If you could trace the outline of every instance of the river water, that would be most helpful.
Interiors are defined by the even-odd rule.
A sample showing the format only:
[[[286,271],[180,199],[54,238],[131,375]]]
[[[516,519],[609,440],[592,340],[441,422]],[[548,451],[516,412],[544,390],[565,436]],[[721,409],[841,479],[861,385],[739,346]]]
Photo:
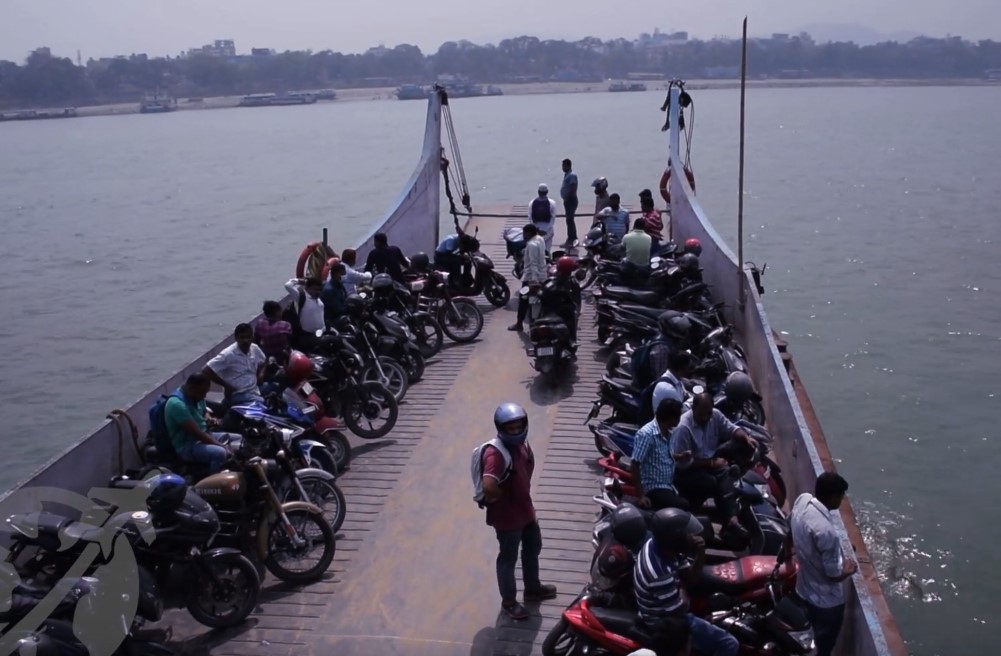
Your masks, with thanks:
[[[1001,405],[1001,276],[996,260],[1001,244],[1001,134],[994,125],[1001,94],[998,88],[753,89],[749,94],[745,206],[746,258],[768,266],[764,281],[771,323],[786,334],[851,494],[901,628],[915,654],[993,654],[1001,634],[996,614],[1001,582],[992,561],[999,542],[997,420]],[[99,423],[108,410],[131,402],[257,311],[263,298],[280,297],[301,246],[328,226],[335,246],[354,245],[393,200],[417,161],[425,115],[422,103],[368,101],[284,108],[234,109],[0,125],[0,300],[8,315],[0,324],[0,432],[7,456],[0,483],[7,487]],[[558,188],[560,159],[572,156],[582,183],[604,174],[629,203],[643,187],[655,188],[666,155],[658,92],[507,97],[454,101],[453,110],[474,204],[528,202],[540,181]],[[737,91],[697,91],[693,159],[701,201],[723,235],[732,240],[736,232]]]

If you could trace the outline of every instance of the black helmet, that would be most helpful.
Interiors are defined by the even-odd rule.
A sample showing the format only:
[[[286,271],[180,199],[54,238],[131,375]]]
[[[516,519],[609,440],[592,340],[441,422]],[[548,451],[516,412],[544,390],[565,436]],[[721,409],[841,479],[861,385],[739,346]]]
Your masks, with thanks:
[[[612,529],[612,533],[616,540],[629,547],[633,547],[645,540],[647,533],[646,519],[641,511],[632,504],[625,503],[619,506],[611,515],[610,522]]]
[[[745,373],[739,371],[735,371],[728,375],[724,387],[724,392],[727,398],[733,400],[742,401],[754,398],[758,396],[751,378]]]
[[[700,535],[703,531],[703,524],[690,513],[676,508],[664,508],[655,513],[651,523],[651,529],[655,543],[661,549],[675,553],[685,552],[689,547],[689,536]]]
[[[598,556],[597,565],[598,573],[603,576],[613,580],[620,579],[631,574],[634,568],[635,560],[631,551],[625,545],[612,543],[608,545]]]
[[[391,290],[394,286],[394,282],[391,276],[385,273],[379,273],[373,277],[371,285],[374,291],[378,292],[382,291]]]
[[[172,513],[180,507],[185,498],[188,488],[186,481],[179,475],[172,473],[164,473],[147,480],[146,485],[150,491],[147,501],[147,506],[151,512],[157,515],[164,513]]]
[[[689,272],[694,272],[699,270],[699,261],[698,256],[692,253],[686,253],[679,257],[676,262],[678,266],[682,271]]]
[[[685,340],[689,339],[692,327],[691,321],[684,313],[668,310],[658,316],[658,325],[661,332],[665,337],[681,340]]]
[[[345,301],[345,307],[348,313],[353,314],[359,314],[365,310],[365,301],[359,294],[350,294]]]
[[[412,268],[418,271],[426,271],[430,265],[430,257],[424,252],[419,252],[411,256],[410,260]]]

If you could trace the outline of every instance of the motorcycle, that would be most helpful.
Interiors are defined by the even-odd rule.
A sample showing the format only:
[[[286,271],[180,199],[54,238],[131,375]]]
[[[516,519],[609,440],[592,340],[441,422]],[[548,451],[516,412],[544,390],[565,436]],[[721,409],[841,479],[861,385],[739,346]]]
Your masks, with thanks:
[[[451,293],[448,282],[449,276],[448,272],[431,271],[426,278],[417,280],[411,283],[411,288],[417,296],[417,307],[419,312],[423,312],[435,318],[447,337],[456,343],[468,343],[474,341],[483,329],[484,319],[482,312],[472,299],[461,297],[455,298]]]
[[[359,316],[352,321],[345,317],[337,323],[335,332],[360,355],[364,363],[360,376],[361,382],[382,384],[390,392],[398,403],[404,399],[409,388],[409,376],[403,366],[395,359],[386,355],[380,355],[377,349],[380,338],[379,329]]]
[[[524,252],[526,245],[522,228],[513,227],[504,229],[502,235],[504,240],[506,249],[506,259],[514,258],[514,263],[512,273],[515,278],[520,280],[524,269]]]
[[[460,254],[465,260],[464,266],[470,268],[472,272],[471,281],[467,280],[467,276],[450,276],[448,282],[452,291],[459,296],[478,296],[482,294],[490,304],[496,307],[505,307],[511,299],[511,291],[504,276],[494,270],[494,264],[491,258],[478,250],[473,252]]]

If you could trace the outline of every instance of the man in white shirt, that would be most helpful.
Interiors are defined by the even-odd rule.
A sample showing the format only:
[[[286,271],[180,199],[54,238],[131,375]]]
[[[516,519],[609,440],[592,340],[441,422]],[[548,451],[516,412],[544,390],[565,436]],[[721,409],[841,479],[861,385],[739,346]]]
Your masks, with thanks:
[[[547,252],[551,251],[554,233],[555,221],[557,214],[557,207],[555,201],[548,197],[548,186],[543,183],[538,186],[538,194],[529,205],[528,217],[540,232],[544,233],[545,248]]]
[[[680,379],[689,377],[692,364],[692,355],[687,351],[674,350],[668,357],[668,369],[655,381],[652,393],[652,405],[647,409],[651,418],[663,400],[671,398],[684,405],[686,391]]]
[[[235,328],[234,335],[236,342],[223,350],[209,361],[202,372],[208,379],[224,388],[227,399],[236,404],[263,401],[259,388],[262,379],[266,357],[260,347],[253,343],[253,329],[250,324],[242,323]]]
[[[814,495],[807,493],[801,494],[794,503],[791,516],[791,530],[795,555],[798,565],[796,593],[806,604],[809,618],[814,630],[817,656],[830,656],[834,650],[843,621],[845,606],[845,587],[843,582],[857,571],[857,563],[844,557],[839,534],[834,525],[832,513],[840,507],[849,486],[843,477],[833,472],[824,472],[817,478]]]
[[[526,244],[524,252],[524,264],[521,282],[529,287],[537,287],[548,279],[548,268],[546,258],[546,242],[538,233],[538,229],[535,224],[528,224],[523,229],[523,234]],[[516,323],[507,328],[513,331],[522,331],[524,321],[527,315],[529,303],[527,294],[519,294],[519,298]]]
[[[299,320],[299,327],[305,335],[314,336],[316,331],[325,329],[323,302],[320,297],[323,290],[323,282],[315,278],[308,279],[290,279],[285,285],[286,290],[293,295],[293,302],[297,309]]]
[[[371,283],[372,274],[358,271],[354,268],[356,264],[357,254],[354,249],[345,249],[342,253],[341,262],[344,266],[345,271],[341,279],[348,295],[357,293],[357,285]]]

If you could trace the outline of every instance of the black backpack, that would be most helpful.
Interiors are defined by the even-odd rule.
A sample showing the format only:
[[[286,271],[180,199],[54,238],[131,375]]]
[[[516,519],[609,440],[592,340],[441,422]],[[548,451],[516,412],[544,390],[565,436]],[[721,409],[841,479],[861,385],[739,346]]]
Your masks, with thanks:
[[[651,349],[655,346],[663,345],[670,346],[670,342],[663,338],[659,337],[651,340],[643,344],[634,350],[630,360],[630,366],[632,373],[634,387],[644,389],[654,377],[650,370],[649,358]]]
[[[299,315],[304,304],[305,300],[305,290],[300,287],[298,295],[298,302],[294,301],[283,311],[282,320],[287,321],[291,326],[293,336],[299,336],[302,332]]]

